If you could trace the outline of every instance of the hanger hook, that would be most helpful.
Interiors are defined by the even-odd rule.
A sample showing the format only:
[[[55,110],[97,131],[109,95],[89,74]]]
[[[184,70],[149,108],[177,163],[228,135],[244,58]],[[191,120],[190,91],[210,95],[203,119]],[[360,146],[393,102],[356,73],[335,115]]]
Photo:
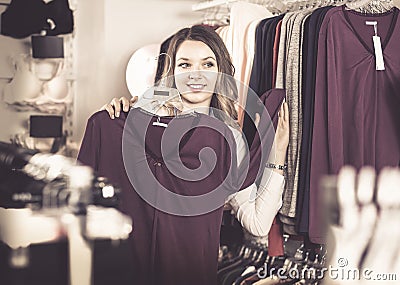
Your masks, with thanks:
[[[161,75],[161,78],[165,77],[170,71],[171,69],[172,64],[172,60],[171,56],[167,53],[161,53],[154,59],[159,60],[159,58],[161,55],[165,55],[167,56],[169,60],[168,69],[165,73]]]

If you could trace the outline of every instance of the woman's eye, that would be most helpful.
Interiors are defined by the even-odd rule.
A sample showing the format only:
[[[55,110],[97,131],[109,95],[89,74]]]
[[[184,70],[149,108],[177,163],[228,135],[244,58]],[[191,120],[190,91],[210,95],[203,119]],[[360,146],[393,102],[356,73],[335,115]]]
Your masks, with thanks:
[[[177,65],[179,66],[177,67],[183,68],[187,68],[191,65],[187,63],[181,63]]]
[[[214,63],[212,62],[206,62],[204,65],[208,68],[214,67]]]

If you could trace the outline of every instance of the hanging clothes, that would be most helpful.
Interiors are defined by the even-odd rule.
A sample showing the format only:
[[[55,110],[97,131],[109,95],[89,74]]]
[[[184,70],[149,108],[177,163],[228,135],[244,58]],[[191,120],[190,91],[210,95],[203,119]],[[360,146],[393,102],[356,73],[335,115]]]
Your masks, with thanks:
[[[302,101],[301,86],[302,52],[303,34],[303,23],[312,11],[308,10],[302,10],[293,14],[287,21],[287,36],[286,53],[284,85],[287,87],[286,94],[290,115],[290,133],[287,160],[288,168],[286,173],[288,180],[285,189],[283,199],[284,203],[279,213],[286,217],[285,224],[288,225],[285,231],[291,234],[298,234],[295,230],[295,223],[297,196],[299,164],[300,166],[299,155],[301,145],[302,123],[302,114],[301,105]]]
[[[399,120],[400,96],[398,91],[400,87],[400,40],[400,22],[398,18],[399,9],[395,8],[382,14],[364,14],[346,9],[344,5],[330,9],[325,17],[319,33],[312,142],[310,182],[310,220],[309,229],[311,242],[320,243],[325,243],[323,222],[319,213],[322,194],[319,189],[320,178],[325,174],[337,174],[340,168],[344,165],[350,164],[358,168],[364,165],[371,165],[378,170],[385,166],[398,166],[400,159],[400,131]],[[373,41],[374,27],[366,25],[366,21],[376,21],[378,25],[377,33],[381,39],[385,70],[376,70]]]
[[[246,107],[247,113],[244,114],[243,126],[243,130],[249,143],[253,140],[256,129],[253,123],[255,118],[253,114],[257,112],[257,98],[263,96],[261,95],[272,88],[272,84],[267,84],[270,80],[272,72],[272,51],[274,42],[273,41],[274,30],[278,21],[284,16],[278,16],[276,17],[268,18],[261,21],[258,25],[255,34],[255,49],[249,85],[248,95],[246,97]]]
[[[46,35],[53,36],[72,33],[74,28],[74,24],[73,11],[70,9],[68,0],[54,0],[46,3],[42,0],[31,0],[27,1],[23,0],[12,0],[10,4],[7,8],[1,15],[1,35],[8,36],[19,39],[27,37],[34,34],[38,34],[43,30],[47,31]],[[48,23],[49,18],[54,24],[54,28]]]
[[[316,71],[316,65],[318,49],[318,36],[321,25],[325,15],[333,6],[317,8],[306,20],[304,30],[303,55],[302,82],[302,100],[303,126],[300,161],[298,188],[298,196],[296,212],[296,231],[302,234],[308,233],[309,217],[309,181],[311,144],[313,124],[315,83]]]
[[[239,82],[238,87],[239,96],[238,101],[240,106],[245,106],[246,104],[247,88],[249,83],[251,71],[251,66],[247,62],[253,62],[252,56],[254,51],[250,49],[254,46],[253,45],[247,46],[246,42],[247,38],[254,42],[254,25],[249,25],[255,21],[260,21],[263,19],[268,18],[274,15],[264,7],[256,4],[240,1],[233,3],[230,9],[230,24],[228,28],[227,36],[224,42],[227,48],[230,53],[235,70],[234,78]],[[239,122],[242,123],[243,119],[243,110],[239,110]]]
[[[279,45],[281,30],[282,23],[282,19],[280,19],[276,27],[275,34],[273,49],[273,61],[272,80],[272,87],[275,88],[276,86],[276,82],[277,66],[279,50]]]
[[[254,84],[259,84],[263,86],[268,77],[263,75],[265,71],[269,76],[272,72],[272,54],[276,27],[283,15],[274,17],[273,18],[271,13],[261,6],[243,2],[233,3],[231,11],[230,25],[217,29],[217,32],[223,40],[231,54],[235,68],[235,79],[241,82],[239,97],[239,108],[246,107],[245,110],[239,109],[239,123],[242,122],[242,129],[250,146],[253,142],[256,131],[256,129],[253,123],[255,113],[260,109],[257,100],[262,95],[272,88],[272,78],[268,88],[255,88]],[[271,255],[280,255],[283,251],[283,240],[280,222],[275,218],[268,237],[268,240],[255,237],[245,231],[245,240],[252,240],[269,245]],[[266,94],[265,97],[269,97],[268,101],[275,96],[282,99],[284,96],[284,90],[281,94],[277,95],[280,91],[277,90],[271,94]],[[265,30],[265,23],[271,24],[270,33]],[[268,39],[268,44],[264,44],[263,35]],[[244,35],[244,39],[239,40],[240,35]],[[267,46],[264,48],[259,48],[259,46]],[[268,107],[269,103],[264,105]],[[268,67],[264,66],[268,63]],[[250,97],[247,93],[251,93]],[[247,13],[243,14],[245,10]],[[248,91],[248,84],[250,88]]]

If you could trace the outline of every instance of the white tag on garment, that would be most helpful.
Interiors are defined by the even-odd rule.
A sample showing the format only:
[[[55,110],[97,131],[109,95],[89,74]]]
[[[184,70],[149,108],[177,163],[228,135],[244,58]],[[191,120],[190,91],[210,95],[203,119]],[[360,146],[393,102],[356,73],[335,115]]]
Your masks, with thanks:
[[[379,36],[373,36],[374,49],[375,53],[376,66],[376,70],[385,70],[384,61],[382,50],[381,41]]]
[[[371,24],[374,28],[374,33],[373,40],[375,56],[376,64],[376,70],[385,70],[384,63],[382,48],[380,37],[378,36],[377,27],[377,21],[366,21],[365,24],[371,26]]]
[[[377,23],[378,25],[377,21],[366,21],[366,25],[370,25],[374,26],[374,30],[376,36],[377,34]]]

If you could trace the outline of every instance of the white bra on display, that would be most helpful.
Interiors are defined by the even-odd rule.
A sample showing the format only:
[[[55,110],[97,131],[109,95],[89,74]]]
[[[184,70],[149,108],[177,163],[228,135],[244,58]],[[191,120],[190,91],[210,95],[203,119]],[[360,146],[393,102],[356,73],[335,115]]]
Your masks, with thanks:
[[[159,56],[160,44],[151,44],[142,47],[134,52],[130,58],[127,65],[126,74],[126,80],[127,86],[129,91],[132,96],[137,96],[141,98],[148,88],[154,86],[154,81],[156,73],[157,65],[157,57]]]
[[[3,91],[4,101],[9,104],[24,105],[24,104],[31,105],[41,105],[48,104],[67,103],[71,101],[67,82],[63,75],[61,75],[62,71],[63,62],[61,61],[56,62],[46,61],[36,63],[27,55],[22,55],[17,58],[15,65],[15,71],[12,81],[5,86]],[[55,71],[46,76],[38,76],[43,69],[51,67]],[[40,68],[42,64],[44,66]]]

